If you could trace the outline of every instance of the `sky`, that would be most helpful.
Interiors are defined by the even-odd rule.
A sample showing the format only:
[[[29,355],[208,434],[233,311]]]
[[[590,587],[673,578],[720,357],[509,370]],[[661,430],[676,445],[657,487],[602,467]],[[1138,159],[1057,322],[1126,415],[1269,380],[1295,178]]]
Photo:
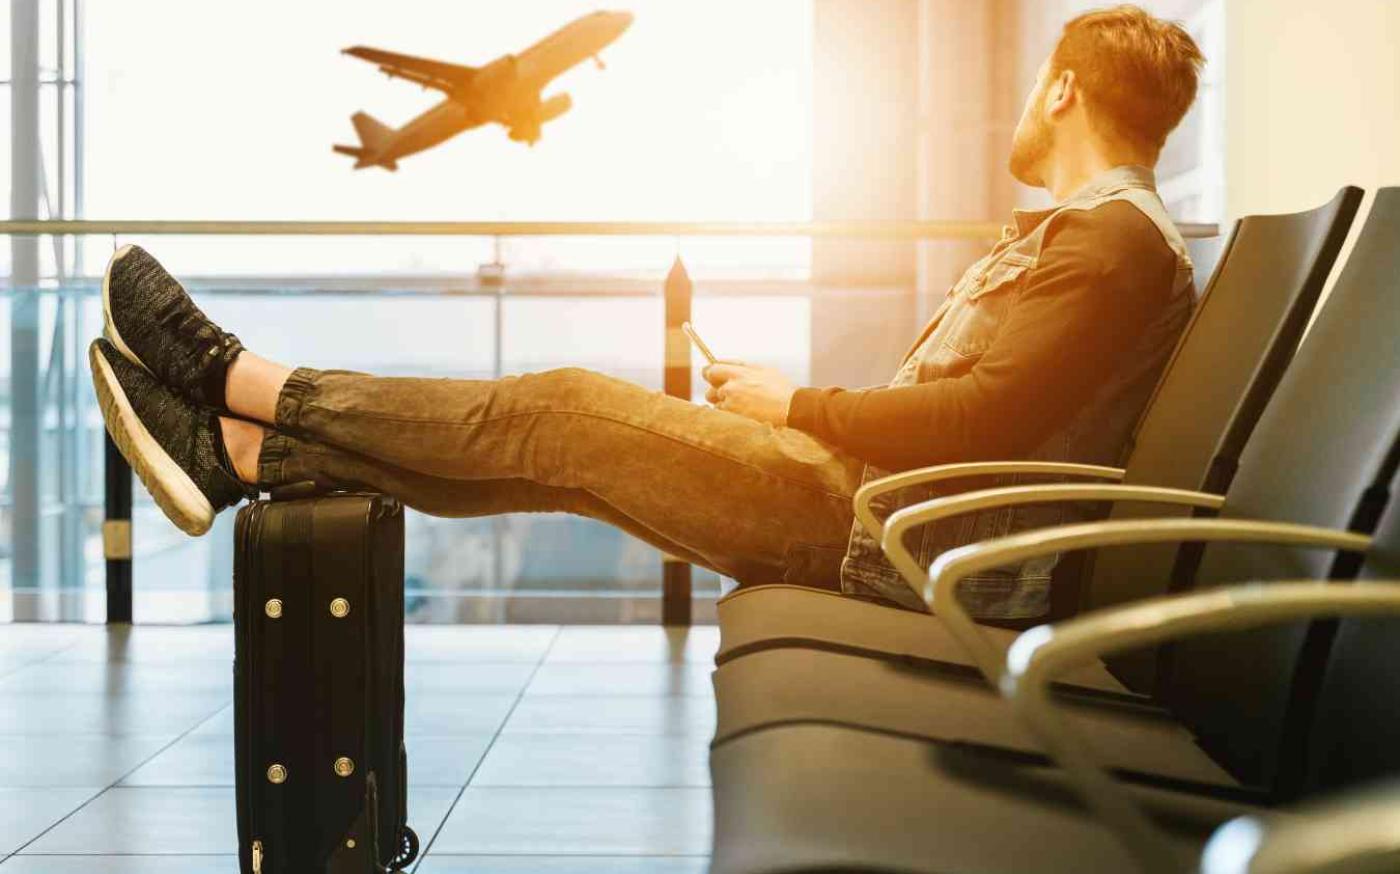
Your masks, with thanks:
[[[378,73],[373,65],[339,54],[343,47],[364,44],[475,67],[524,48],[574,18],[601,7],[578,0],[508,2],[245,2],[210,4],[163,0],[84,4],[87,164],[86,216],[90,218],[801,221],[811,216],[811,17],[809,0],[704,0],[634,0],[616,5],[637,15],[632,28],[603,53],[605,71],[586,63],[561,76],[544,94],[568,91],[575,107],[546,128],[534,148],[510,141],[500,126],[483,127],[401,162],[399,171],[350,170],[351,159],[331,153],[333,142],[356,142],[348,117],[360,109],[395,127],[430,107],[442,95]],[[324,272],[348,256],[364,268],[416,272],[459,268],[483,259],[483,244],[429,239],[409,246],[375,241],[354,247],[273,240],[262,246],[262,272]],[[548,247],[515,242],[509,259],[549,270],[667,262],[677,248],[673,240],[624,245],[584,241],[552,241]],[[186,269],[241,272],[228,246],[190,241],[179,247]],[[806,246],[780,243],[707,254],[718,261],[804,260]]]

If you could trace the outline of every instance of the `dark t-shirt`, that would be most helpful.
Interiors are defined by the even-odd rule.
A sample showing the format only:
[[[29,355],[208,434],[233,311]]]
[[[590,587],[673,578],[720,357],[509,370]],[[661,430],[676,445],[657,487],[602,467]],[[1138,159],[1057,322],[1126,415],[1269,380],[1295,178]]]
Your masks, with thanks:
[[[1111,201],[1088,211],[1064,211],[1049,230],[1038,260],[990,347],[966,375],[907,386],[856,390],[836,388],[799,388],[792,400],[786,424],[816,436],[859,459],[890,471],[945,463],[1022,458],[1084,407],[1107,374],[1127,365],[1145,331],[1171,301],[1177,259],[1155,224],[1129,202]]]

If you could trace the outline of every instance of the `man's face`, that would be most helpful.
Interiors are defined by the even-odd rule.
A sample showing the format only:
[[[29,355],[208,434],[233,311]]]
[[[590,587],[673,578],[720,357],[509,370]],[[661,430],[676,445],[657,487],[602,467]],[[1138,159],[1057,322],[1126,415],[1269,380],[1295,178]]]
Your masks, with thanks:
[[[1008,169],[1019,182],[1039,188],[1044,185],[1041,169],[1042,163],[1050,153],[1054,142],[1054,130],[1044,112],[1050,67],[1048,59],[1040,68],[1035,86],[1026,100],[1020,120],[1014,134]]]

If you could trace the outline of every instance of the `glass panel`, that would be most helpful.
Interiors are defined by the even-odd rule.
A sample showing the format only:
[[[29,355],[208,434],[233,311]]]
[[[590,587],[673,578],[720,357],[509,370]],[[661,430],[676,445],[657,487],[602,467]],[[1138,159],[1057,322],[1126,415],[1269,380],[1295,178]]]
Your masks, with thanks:
[[[6,290],[0,298],[0,330],[6,352],[0,365],[0,383],[5,387],[0,402],[0,473],[5,485],[0,491],[0,597],[0,619],[98,621],[105,606],[86,597],[104,585],[101,545],[102,489],[101,424],[83,352],[100,319],[95,294],[78,289],[46,292],[37,296],[37,381],[40,401],[38,419],[14,420],[12,402],[15,385],[9,351],[15,313],[30,310],[36,294]],[[26,468],[37,474],[37,515],[33,521],[37,549],[34,573],[16,577],[14,563],[18,544],[14,537],[16,498],[12,472]],[[16,428],[36,426],[38,441],[35,457],[11,463]]]
[[[1185,24],[1209,61],[1203,69],[1195,102],[1179,126],[1168,139],[1157,168],[1159,190],[1170,214],[1181,221],[1210,222],[1221,220],[1224,208],[1224,146],[1222,136],[1224,118],[1225,12],[1223,0],[1205,0]]]
[[[12,217],[10,191],[11,193],[12,153],[12,132],[4,136],[0,136],[0,190],[7,194],[0,202],[0,216],[7,219]],[[9,133],[11,124],[11,86],[3,83],[0,87],[0,117]],[[11,255],[9,241],[0,246],[0,273],[8,277],[10,270],[10,259]],[[0,45],[6,68],[8,68],[9,50],[8,36]],[[0,14],[0,20],[8,28],[8,14]]]
[[[46,81],[59,77],[59,67],[58,7],[60,3],[66,3],[66,0],[39,0],[38,5],[39,31],[38,55],[42,79]]]
[[[811,0],[713,0],[705,3],[641,0],[628,5],[637,17],[630,30],[604,49],[606,71],[586,62],[564,73],[544,91],[571,93],[574,109],[547,125],[534,148],[510,140],[498,124],[467,132],[401,162],[396,173],[373,167],[354,172],[349,158],[331,152],[333,142],[355,142],[349,116],[360,109],[399,127],[442,100],[441,94],[387,78],[339,50],[360,43],[475,67],[524,48],[596,6],[585,0],[558,0],[494,5],[488,16],[475,4],[399,4],[390,15],[379,5],[258,0],[222,7],[135,0],[84,5],[86,119],[90,136],[86,214],[90,217],[264,219],[698,220],[791,221],[811,218]],[[675,248],[640,238],[597,246],[581,241],[512,240],[507,261],[530,270],[650,269],[669,260]],[[753,240],[713,255],[717,263],[807,270],[807,247],[787,241]],[[239,241],[247,263],[279,262],[285,250],[264,238]],[[213,33],[220,39],[169,39],[169,33]],[[435,246],[424,246],[423,269],[435,268]],[[322,261],[313,244],[299,273]],[[221,272],[228,264],[220,259],[194,269]]]
[[[0,14],[0,78],[7,80],[11,77],[12,66],[11,59],[12,50],[11,43],[11,14],[7,10],[5,14]],[[5,117],[8,118],[8,112]]]

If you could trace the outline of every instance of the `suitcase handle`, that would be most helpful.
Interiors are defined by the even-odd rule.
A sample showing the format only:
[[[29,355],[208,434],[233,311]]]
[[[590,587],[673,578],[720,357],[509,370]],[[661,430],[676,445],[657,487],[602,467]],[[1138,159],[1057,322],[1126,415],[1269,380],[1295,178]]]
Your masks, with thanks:
[[[378,492],[362,489],[348,489],[323,486],[311,480],[304,480],[283,485],[270,490],[269,497],[273,502],[284,502],[316,497],[351,496],[381,497],[387,501],[397,502],[397,500]]]
[[[283,485],[270,490],[270,498],[274,501],[287,501],[296,500],[333,493],[335,490],[323,487],[311,480],[305,480]]]

